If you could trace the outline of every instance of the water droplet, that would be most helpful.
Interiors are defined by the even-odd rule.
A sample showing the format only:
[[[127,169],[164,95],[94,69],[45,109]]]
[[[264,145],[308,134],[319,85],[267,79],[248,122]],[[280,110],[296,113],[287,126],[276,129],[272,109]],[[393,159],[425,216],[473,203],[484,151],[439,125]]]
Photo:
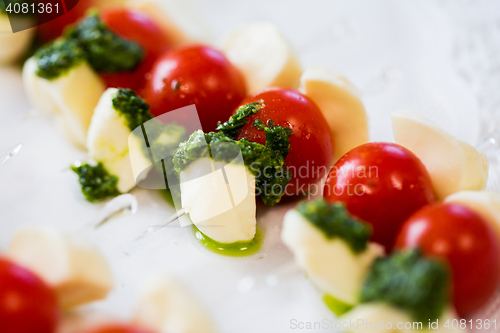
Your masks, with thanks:
[[[246,276],[238,282],[237,287],[237,291],[240,293],[245,293],[251,290],[252,288],[255,284],[255,280],[254,278],[250,276]]]

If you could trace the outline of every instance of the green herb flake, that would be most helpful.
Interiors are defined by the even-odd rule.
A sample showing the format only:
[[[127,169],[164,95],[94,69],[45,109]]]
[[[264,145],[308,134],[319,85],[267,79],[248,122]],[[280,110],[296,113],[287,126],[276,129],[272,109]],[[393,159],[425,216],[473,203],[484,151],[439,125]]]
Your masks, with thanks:
[[[74,42],[63,39],[59,39],[41,48],[34,54],[34,58],[37,64],[36,75],[37,75],[48,80],[53,80],[68,72],[72,68],[81,63],[85,58],[83,52]]]
[[[371,226],[351,215],[346,209],[343,203],[336,202],[334,203],[328,203],[323,199],[316,200],[302,203],[297,206],[297,211],[305,218],[315,226],[321,230],[327,238],[331,239],[337,237],[342,238],[349,246],[354,253],[359,253],[365,250],[371,236],[372,232]]]
[[[293,133],[291,129],[287,127],[276,126],[271,119],[267,121],[267,126],[263,127],[266,135],[266,147],[279,153],[280,153],[285,159],[290,149],[290,143],[289,138]]]
[[[86,163],[79,166],[71,166],[71,169],[79,176],[79,180],[84,197],[91,202],[101,201],[108,198],[118,196],[120,193],[117,188],[118,178],[119,177],[109,174],[101,162],[94,166],[93,166]]]
[[[394,253],[388,257],[376,259],[365,281],[361,291],[361,302],[384,302],[408,312],[414,320],[421,321],[424,325],[430,320],[436,320],[441,316],[450,299],[449,291],[450,285],[450,275],[447,267],[438,260],[422,257],[419,249],[414,249]]]
[[[234,139],[238,134],[241,131],[242,127],[246,125],[250,117],[259,112],[264,106],[262,99],[261,101],[250,103],[239,107],[235,113],[235,114],[230,117],[229,120],[223,123],[219,122],[215,130],[219,131],[228,137]]]
[[[143,48],[137,43],[121,38],[108,29],[105,24],[101,21],[97,13],[92,13],[77,25],[65,31],[65,37],[70,40],[74,40],[83,50],[90,65],[98,72],[115,73],[113,72],[132,71],[142,61],[145,55]]]
[[[140,97],[132,90],[128,89],[119,88],[117,92],[112,99],[112,103],[115,110],[125,117],[127,125],[131,131],[135,130],[136,128],[140,126],[147,121],[153,118],[150,112],[150,106]]]
[[[259,130],[264,130],[266,126],[265,126],[264,122],[260,119],[256,119],[253,124],[253,126]]]

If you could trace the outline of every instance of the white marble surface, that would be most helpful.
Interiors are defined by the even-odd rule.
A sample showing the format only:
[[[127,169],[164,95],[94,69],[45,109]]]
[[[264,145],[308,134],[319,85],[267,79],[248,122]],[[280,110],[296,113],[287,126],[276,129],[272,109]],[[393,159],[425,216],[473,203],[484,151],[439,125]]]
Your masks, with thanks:
[[[351,80],[360,88],[369,115],[372,140],[393,140],[389,115],[395,110],[408,109],[423,113],[456,135],[476,145],[500,123],[500,1],[367,1],[215,0],[181,0],[187,12],[196,18],[196,24],[206,27],[202,32],[213,43],[238,26],[255,21],[267,21],[275,24],[291,42],[299,54],[304,66],[320,64],[331,67]],[[139,207],[137,214],[115,219],[96,232],[86,232],[87,236],[98,244],[110,262],[116,278],[116,288],[107,299],[84,309],[84,313],[128,319],[133,312],[136,292],[142,280],[154,271],[171,271],[187,283],[211,312],[221,333],[275,333],[299,331],[290,328],[290,320],[319,321],[333,318],[310,283],[299,273],[284,274],[284,278],[273,288],[265,283],[269,275],[286,268],[292,257],[279,240],[281,217],[287,206],[259,212],[259,224],[267,231],[261,255],[244,258],[228,258],[215,255],[200,248],[188,230],[179,228],[166,228],[140,242],[132,241],[146,227],[160,221],[172,212],[157,193],[137,189],[132,192],[138,197]],[[0,151],[21,142],[25,145],[18,155],[0,167],[0,251],[4,250],[15,231],[27,225],[49,225],[75,233],[94,217],[101,206],[87,203],[79,192],[75,175],[68,170],[68,164],[85,157],[85,153],[67,143],[50,118],[31,115],[18,70],[11,68],[0,68]],[[492,163],[493,182],[489,186],[498,190],[498,164]],[[499,151],[488,150],[494,163]]]

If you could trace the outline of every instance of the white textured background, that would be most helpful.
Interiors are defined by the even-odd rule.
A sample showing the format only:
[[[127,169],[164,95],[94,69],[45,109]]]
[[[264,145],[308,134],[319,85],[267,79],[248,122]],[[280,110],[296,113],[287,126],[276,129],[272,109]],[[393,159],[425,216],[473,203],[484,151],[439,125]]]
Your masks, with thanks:
[[[179,0],[177,4],[192,20],[188,27],[214,44],[232,29],[253,21],[267,21],[275,24],[291,42],[300,56],[303,65],[325,65],[344,75],[360,88],[369,115],[372,140],[392,140],[390,114],[396,110],[407,109],[421,112],[451,132],[488,152],[492,162],[490,188],[499,189],[498,150],[494,140],[500,138],[500,1],[382,1],[378,0],[354,1]],[[265,242],[260,256],[236,259],[217,256],[198,247],[189,231],[177,228],[166,228],[141,242],[131,240],[147,226],[157,223],[170,214],[168,208],[156,193],[138,189],[133,191],[139,198],[139,210],[136,215],[123,217],[112,221],[97,232],[88,232],[87,236],[96,242],[110,261],[116,278],[116,287],[107,300],[97,303],[82,310],[85,315],[111,316],[126,319],[133,313],[136,292],[142,280],[154,271],[171,271],[186,282],[208,308],[222,333],[275,333],[299,331],[290,329],[290,320],[315,321],[334,318],[321,302],[319,295],[301,274],[284,274],[277,286],[271,287],[265,283],[269,275],[277,272],[291,261],[291,256],[278,239],[282,213],[287,207],[259,212],[259,224],[266,229]],[[14,232],[21,227],[33,225],[51,225],[74,233],[94,217],[100,206],[85,202],[78,190],[76,178],[67,168],[73,161],[84,158],[85,154],[67,143],[50,118],[30,115],[30,107],[23,91],[19,72],[12,68],[0,68],[0,151],[21,141],[25,146],[17,156],[0,167],[0,250],[5,249]],[[494,319],[491,311],[484,311],[478,317]]]

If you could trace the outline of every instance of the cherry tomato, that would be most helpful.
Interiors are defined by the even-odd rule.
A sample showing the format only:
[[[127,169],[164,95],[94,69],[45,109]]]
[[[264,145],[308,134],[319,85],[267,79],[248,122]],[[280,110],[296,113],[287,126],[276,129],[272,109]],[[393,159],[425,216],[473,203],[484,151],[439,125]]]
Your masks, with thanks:
[[[169,38],[155,22],[151,20],[149,16],[137,10],[122,8],[110,8],[102,11],[101,15],[101,19],[111,31],[122,37],[136,42],[142,46],[146,54],[142,62],[132,72],[112,73],[103,73],[101,76],[109,87],[116,87],[129,88],[136,91],[144,86],[146,74],[150,71],[154,63],[161,54],[170,48],[171,42]]]
[[[226,121],[231,115],[233,110],[245,96],[246,92],[245,84],[242,76],[236,67],[232,65],[222,53],[210,47],[201,45],[194,45],[176,49],[166,53],[157,60],[151,73],[151,78],[147,82],[144,94],[151,107],[151,112],[156,116],[195,103],[204,132],[214,131],[218,121]]]
[[[33,333],[54,333],[59,319],[59,310],[55,293],[39,278],[31,272],[24,268],[16,264],[5,259],[0,258],[0,332]]]
[[[240,105],[262,100],[265,106],[260,112],[254,115],[242,129],[237,137],[238,140],[244,137],[253,142],[265,144],[266,138],[263,130],[258,130],[254,125],[254,120],[261,119],[265,125],[269,119],[277,125],[290,128],[294,133],[289,137],[290,143],[290,150],[285,160],[287,170],[292,173],[292,179],[286,189],[286,195],[306,194],[317,190],[311,188],[326,175],[331,166],[333,158],[332,138],[330,130],[322,113],[313,101],[295,90],[279,88],[270,88],[246,98]]]
[[[324,190],[324,197],[328,202],[340,201],[345,203],[347,208],[352,214],[369,223],[373,226],[373,233],[372,240],[383,245],[389,250],[392,246],[396,235],[402,223],[413,213],[425,205],[435,201],[435,196],[429,175],[425,167],[413,153],[405,148],[396,144],[388,143],[367,143],[353,149],[344,155],[333,167],[327,179]]]
[[[100,327],[89,332],[87,333],[150,333],[152,332],[140,328],[129,325],[121,324],[111,324],[113,325],[108,325]]]
[[[69,25],[74,23],[85,15],[87,11],[95,5],[96,0],[79,0],[77,4],[73,8],[69,9],[66,13],[58,17],[56,11],[55,2],[48,0],[36,0],[35,6],[37,6],[36,10],[40,11],[41,5],[43,5],[44,11],[38,15],[39,26],[37,28],[37,34],[41,42],[45,43],[54,39],[62,35],[64,28]],[[57,10],[62,14],[64,10],[59,1],[59,6]],[[66,6],[69,6],[76,1],[74,0],[70,1],[66,1]],[[44,10],[50,4],[52,11],[48,14],[48,10]],[[43,22],[46,23],[39,24]]]
[[[438,203],[423,208],[411,216],[403,225],[396,241],[396,248],[405,248],[420,247],[424,254],[445,259],[450,266],[453,277],[453,288],[454,306],[461,317],[471,314],[485,304],[500,284],[500,244],[495,232],[491,225],[472,210],[460,204],[446,203]]]

